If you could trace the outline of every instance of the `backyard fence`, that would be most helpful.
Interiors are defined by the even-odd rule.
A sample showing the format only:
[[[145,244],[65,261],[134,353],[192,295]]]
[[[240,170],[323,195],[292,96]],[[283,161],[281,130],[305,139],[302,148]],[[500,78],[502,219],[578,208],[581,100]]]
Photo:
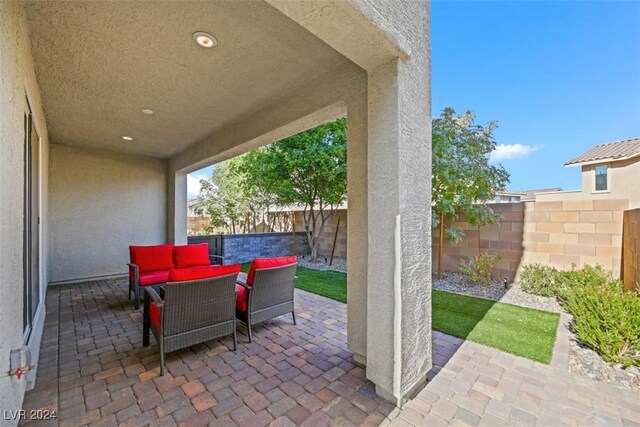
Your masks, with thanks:
[[[454,224],[465,231],[465,237],[458,243],[445,241],[443,252],[443,269],[455,270],[466,257],[487,251],[494,252],[503,257],[496,267],[496,274],[511,280],[517,276],[521,267],[527,264],[541,263],[562,269],[599,264],[619,278],[621,270],[622,248],[622,231],[623,213],[628,207],[628,199],[584,200],[550,201],[491,204],[491,208],[502,214],[502,221],[496,225],[480,227],[473,227],[468,223],[461,221]],[[437,262],[439,232],[434,229],[433,238],[433,261]]]
[[[624,212],[623,225],[622,275],[624,284],[626,290],[635,290],[640,292],[640,209],[633,209]]]

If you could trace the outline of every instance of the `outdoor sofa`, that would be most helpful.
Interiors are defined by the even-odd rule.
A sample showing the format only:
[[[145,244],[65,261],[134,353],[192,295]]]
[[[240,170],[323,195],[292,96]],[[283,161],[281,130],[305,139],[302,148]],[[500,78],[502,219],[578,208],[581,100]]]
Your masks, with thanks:
[[[215,264],[224,264],[224,257],[209,254],[209,247],[207,243],[200,244],[178,245],[168,244],[148,246],[130,246],[129,281],[129,299],[133,292],[135,309],[139,309],[139,300],[142,288],[148,286],[157,286],[167,283],[170,271],[174,269],[186,269],[194,267],[208,267]]]

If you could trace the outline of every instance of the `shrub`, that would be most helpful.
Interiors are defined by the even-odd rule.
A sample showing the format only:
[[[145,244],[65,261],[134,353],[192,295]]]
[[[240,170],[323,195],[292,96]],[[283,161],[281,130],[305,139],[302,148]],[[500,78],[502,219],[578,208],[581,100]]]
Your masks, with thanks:
[[[460,271],[468,277],[472,283],[487,286],[492,282],[492,272],[496,265],[502,258],[500,255],[489,252],[485,252],[478,255],[471,256],[467,262],[462,264],[458,267]]]
[[[597,286],[609,284],[615,282],[611,274],[603,269],[601,265],[593,266],[586,266],[580,270],[574,269],[567,271],[560,271],[553,267],[539,264],[531,264],[523,267],[519,280],[519,284],[524,291],[533,294],[548,297],[558,297],[561,301],[573,287],[580,286]]]
[[[557,292],[559,271],[552,267],[539,264],[532,264],[524,266],[520,274],[519,283],[522,289],[527,292],[533,294],[548,297],[555,296]]]
[[[614,364],[621,364],[625,366],[640,366],[640,298],[637,293],[624,292],[621,281],[613,280],[595,286],[594,277],[590,277],[591,282],[581,283],[573,287],[566,294],[562,301],[564,308],[574,316],[572,327],[579,340],[599,353],[605,361]],[[596,278],[600,278],[600,272],[595,272]],[[582,273],[583,278],[591,273]]]

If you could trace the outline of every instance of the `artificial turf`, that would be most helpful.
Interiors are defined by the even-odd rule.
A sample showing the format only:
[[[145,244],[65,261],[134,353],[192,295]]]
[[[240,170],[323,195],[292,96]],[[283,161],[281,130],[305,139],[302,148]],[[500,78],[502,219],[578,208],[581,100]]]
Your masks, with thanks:
[[[432,290],[432,323],[433,329],[443,333],[479,343],[519,356],[543,363],[550,364],[559,318],[559,314],[441,291]],[[296,286],[301,289],[345,303],[347,299],[346,284],[346,274],[333,271],[322,271],[298,267]],[[250,264],[243,264],[243,271],[247,272]]]
[[[550,363],[559,319],[559,314],[446,292],[433,290],[432,295],[433,317],[433,329],[447,334],[479,343],[519,356],[546,364]]]

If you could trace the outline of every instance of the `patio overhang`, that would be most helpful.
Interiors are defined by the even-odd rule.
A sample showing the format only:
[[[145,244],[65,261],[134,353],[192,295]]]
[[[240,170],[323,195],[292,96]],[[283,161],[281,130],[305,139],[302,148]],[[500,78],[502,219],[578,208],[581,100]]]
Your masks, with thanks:
[[[186,242],[187,191],[185,174],[345,115],[348,119],[348,347],[367,368],[366,373],[379,394],[399,405],[424,380],[431,366],[430,141],[430,10],[427,2],[292,2],[271,0],[238,2],[34,2],[1,6],[3,18],[21,30],[1,35],[0,45],[25,50],[24,68],[31,78],[13,86],[32,94],[34,114],[42,126],[43,173],[42,282],[66,282],[123,273],[127,246],[132,243]],[[208,31],[218,39],[218,46],[208,49],[196,45],[190,36],[196,31]],[[13,277],[21,284],[19,266]],[[15,234],[13,244],[20,246],[20,237]],[[16,337],[5,341],[17,347]],[[6,303],[22,306],[20,299]],[[88,240],[96,249],[87,251]],[[2,162],[18,161],[10,156]]]

